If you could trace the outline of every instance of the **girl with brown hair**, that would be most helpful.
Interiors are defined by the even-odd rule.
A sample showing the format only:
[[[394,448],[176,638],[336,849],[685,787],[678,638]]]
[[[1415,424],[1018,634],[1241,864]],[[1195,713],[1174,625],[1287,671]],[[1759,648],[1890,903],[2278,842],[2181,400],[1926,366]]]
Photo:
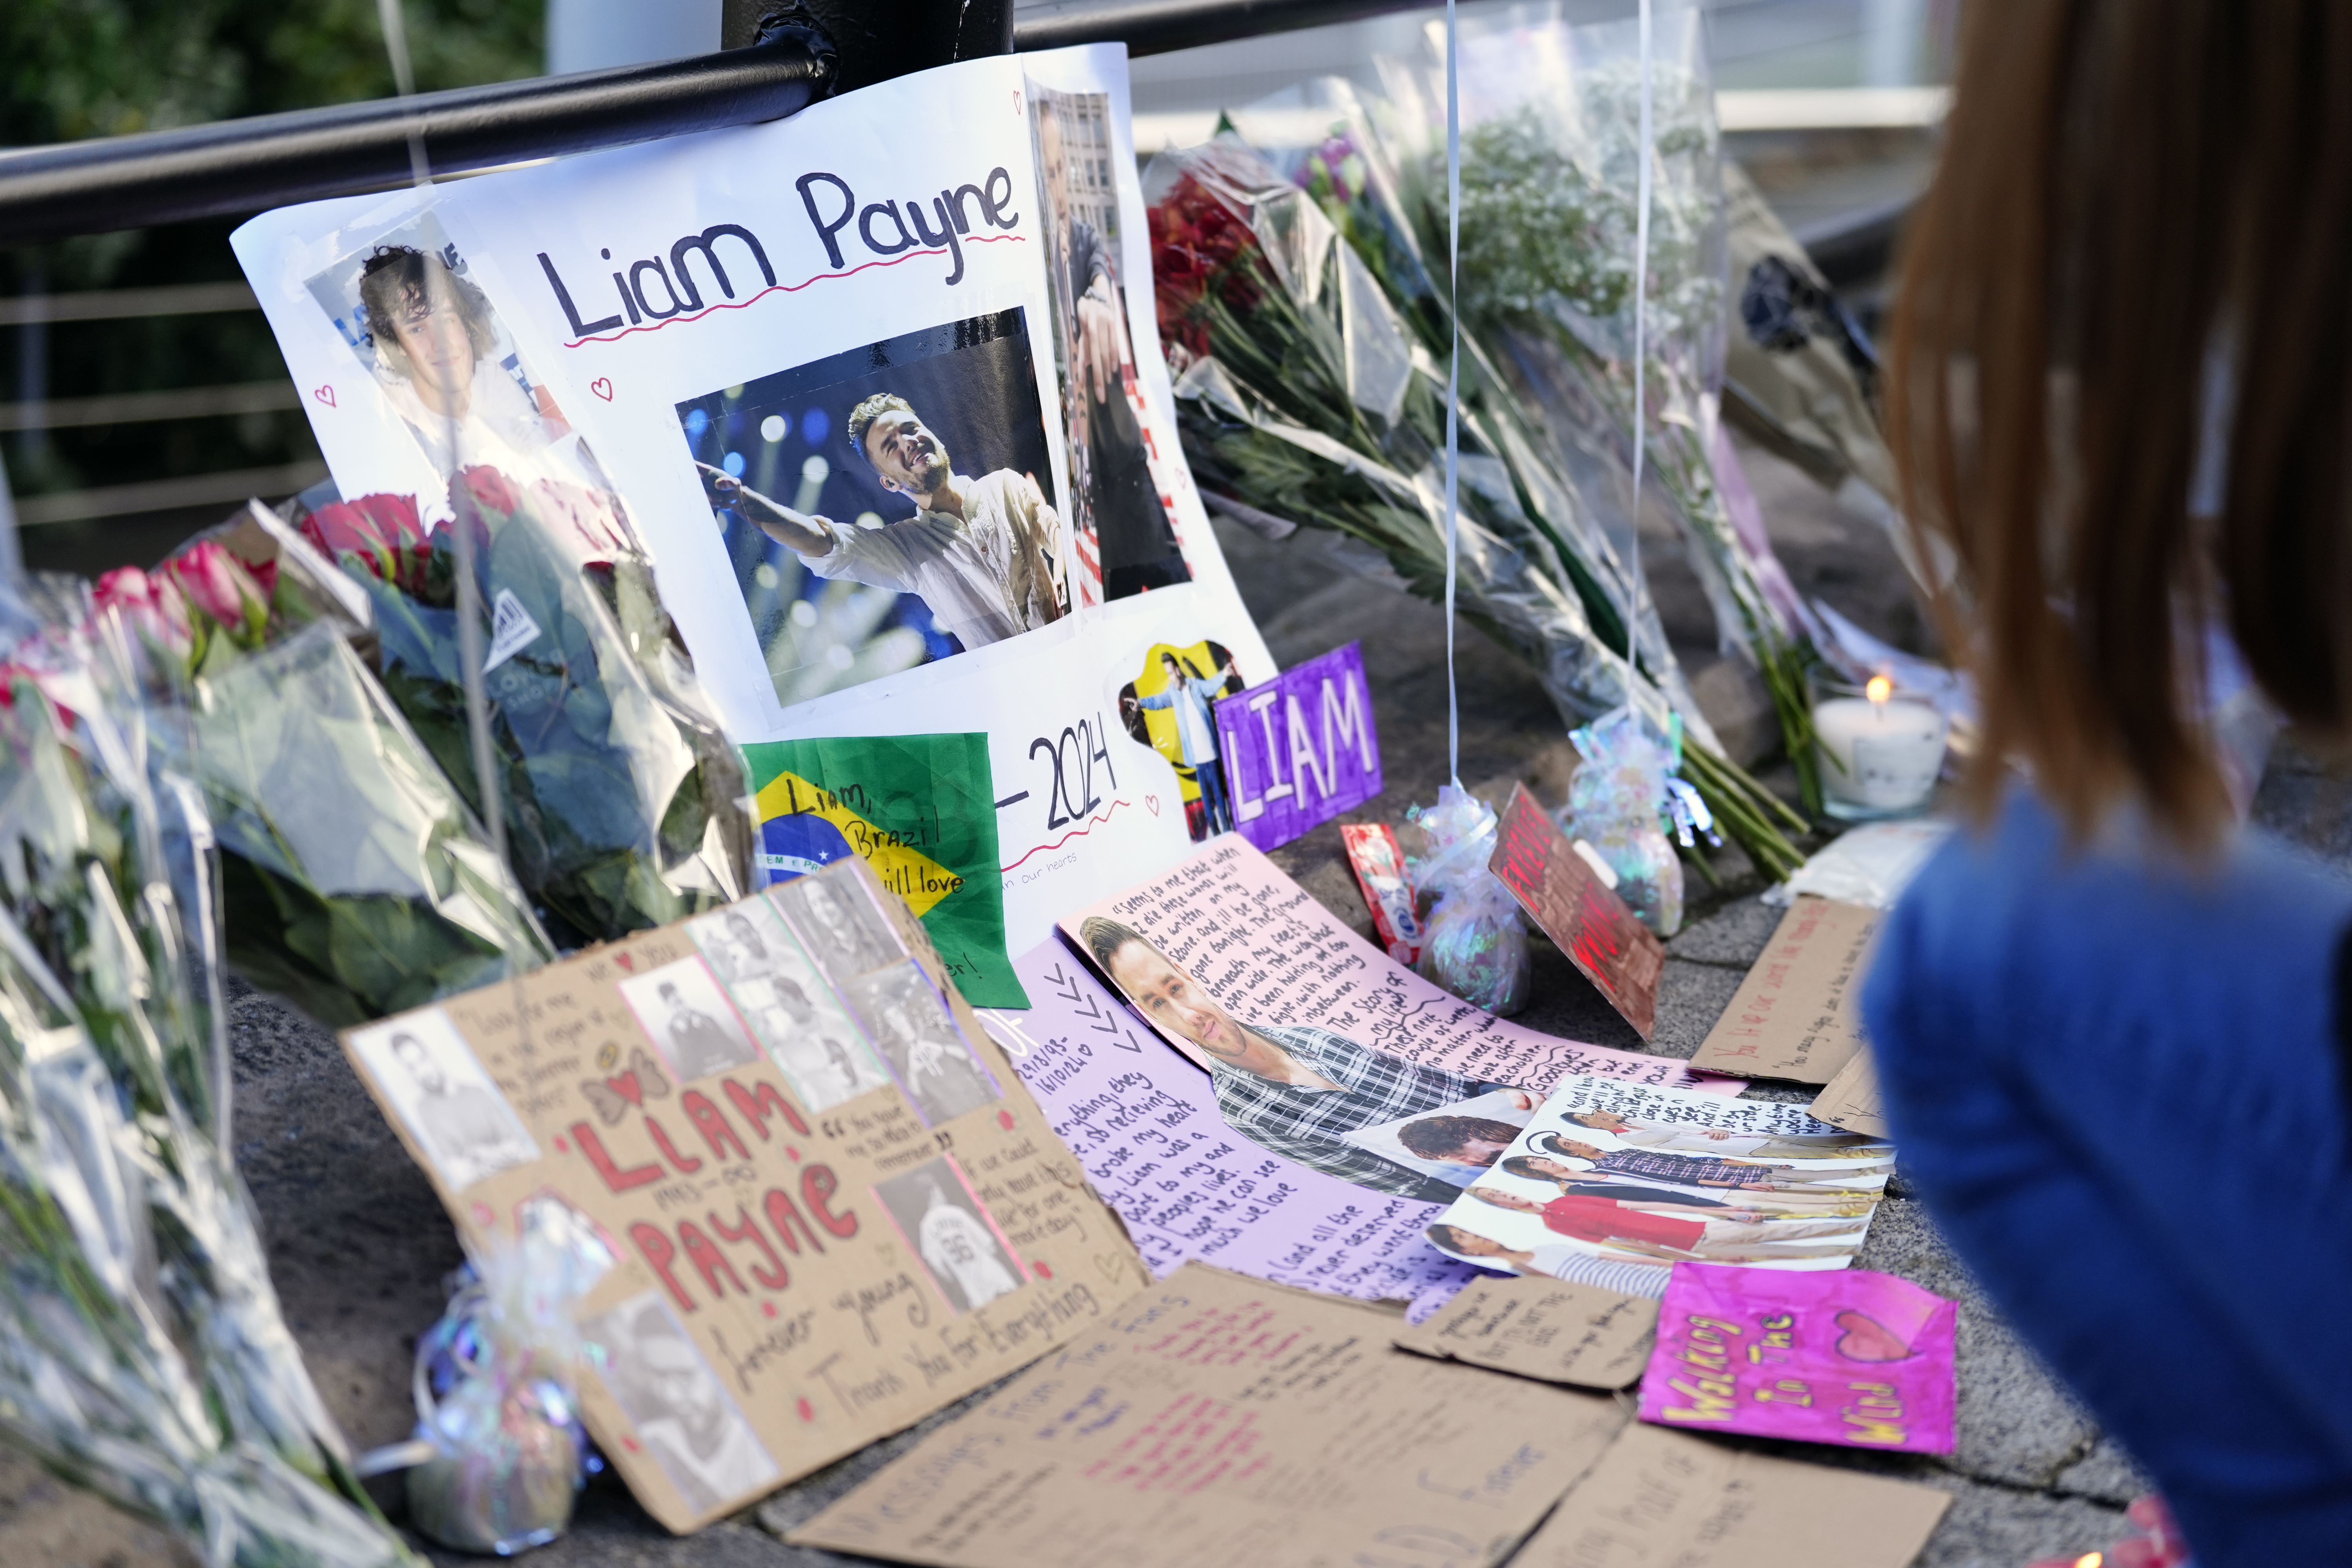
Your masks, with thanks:
[[[2237,658],[2273,705],[2315,735],[2342,735],[2352,711],[2352,6],[2336,0],[1979,0],[1969,8],[1943,164],[1906,246],[1886,408],[1912,519],[1951,571],[1938,599],[1949,646],[1978,679],[1986,740],[1969,789],[1976,823],[1931,863],[1889,921],[1864,1004],[1898,1147],[1945,1232],[2022,1334],[2158,1481],[2204,1567],[2342,1561],[2352,1546],[2352,1366],[2308,1331],[2352,1293],[2352,1189],[2342,995],[2352,889],[2234,825],[2242,794],[2201,715]]]

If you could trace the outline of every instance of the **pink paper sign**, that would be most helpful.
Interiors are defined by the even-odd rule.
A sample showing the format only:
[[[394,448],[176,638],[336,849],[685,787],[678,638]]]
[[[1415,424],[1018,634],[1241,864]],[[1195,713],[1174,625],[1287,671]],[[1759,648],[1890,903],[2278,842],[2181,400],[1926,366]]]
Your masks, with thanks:
[[[1890,1450],[1943,1454],[1954,1451],[1956,1303],[1893,1276],[1858,1270],[1797,1272],[1678,1262],[1662,1303],[1656,1345],[1643,1381],[1640,1417],[1660,1425]]]

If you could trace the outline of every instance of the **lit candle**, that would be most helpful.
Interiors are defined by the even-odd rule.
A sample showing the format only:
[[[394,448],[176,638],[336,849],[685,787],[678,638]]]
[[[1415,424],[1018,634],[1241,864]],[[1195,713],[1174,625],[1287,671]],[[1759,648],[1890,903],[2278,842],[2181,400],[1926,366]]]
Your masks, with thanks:
[[[1812,712],[1825,804],[1832,815],[1849,817],[1895,815],[1917,809],[1927,802],[1941,769],[1947,731],[1943,715],[1933,704],[1896,692],[1889,677],[1873,676],[1860,696],[1828,695],[1816,701]]]

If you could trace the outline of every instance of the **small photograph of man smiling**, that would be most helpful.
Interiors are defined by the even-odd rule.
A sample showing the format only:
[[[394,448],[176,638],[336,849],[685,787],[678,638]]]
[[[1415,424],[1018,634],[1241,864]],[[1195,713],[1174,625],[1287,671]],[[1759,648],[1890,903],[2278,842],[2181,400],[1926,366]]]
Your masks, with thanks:
[[[781,700],[787,705],[1050,625],[1071,609],[1069,531],[1055,500],[1044,411],[1024,312],[1017,308],[895,337],[679,405],[679,419]]]

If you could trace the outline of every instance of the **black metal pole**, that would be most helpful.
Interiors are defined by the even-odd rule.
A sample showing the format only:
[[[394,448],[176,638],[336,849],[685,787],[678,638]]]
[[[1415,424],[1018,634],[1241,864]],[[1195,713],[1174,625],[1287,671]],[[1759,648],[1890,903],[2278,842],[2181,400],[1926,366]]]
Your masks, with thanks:
[[[301,110],[134,136],[98,139],[0,153],[0,244],[18,244],[229,214],[396,185],[411,175],[410,137],[420,132],[431,170],[445,174],[789,116],[829,89],[835,65],[822,40],[802,30],[749,48],[698,58]]]
[[[721,16],[721,47],[742,47],[789,26],[814,26],[831,38],[840,56],[836,91],[847,91],[954,61],[1011,53],[1015,46],[1013,0],[724,0]]]
[[[1123,39],[1139,55],[1412,9],[1415,0],[1050,0],[1016,19],[1009,0],[724,0],[729,38],[769,40],[682,61],[303,110],[172,131],[0,153],[0,247],[257,210],[290,203],[387,188],[409,178],[411,131],[421,132],[431,170],[446,174],[791,115],[816,98],[964,58]]]
[[[1427,7],[1433,0],[1051,0],[1024,7],[1016,18],[1013,46],[1023,53],[1097,42],[1124,41],[1132,56],[1144,56],[1257,36],[1335,24]]]

